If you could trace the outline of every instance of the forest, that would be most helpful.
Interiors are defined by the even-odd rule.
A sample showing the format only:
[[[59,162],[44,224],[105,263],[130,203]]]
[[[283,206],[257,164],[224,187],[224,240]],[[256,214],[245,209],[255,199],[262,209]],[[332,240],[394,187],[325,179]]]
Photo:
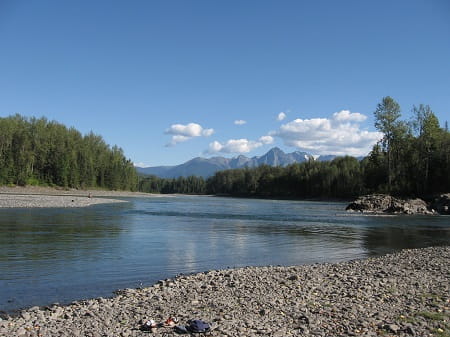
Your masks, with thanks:
[[[49,121],[45,118],[26,118],[20,115],[0,118],[0,185],[32,185],[55,186],[66,188],[102,188],[116,190],[137,190],[137,174],[131,161],[125,158],[122,149],[116,146],[111,147],[105,143],[101,136],[90,133],[84,136],[78,131],[53,121]]]
[[[369,155],[362,160],[351,157],[340,157],[328,162],[310,161],[285,167],[262,166],[255,168],[240,169],[221,171],[206,180],[196,177],[173,179],[162,179],[155,177],[142,178],[139,185],[139,190],[160,193],[191,193],[247,197],[288,198],[350,198],[369,193],[385,193],[398,196],[419,197],[426,198],[439,193],[450,191],[450,135],[446,121],[444,129],[440,126],[439,121],[428,105],[422,105],[412,107],[412,119],[408,121],[401,120],[400,105],[390,97],[384,97],[374,110],[375,127],[385,135],[373,148]]]
[[[311,160],[307,162],[281,167],[262,166],[258,167],[221,171],[206,180],[196,176],[164,179],[153,176],[142,176],[137,174],[131,161],[125,158],[122,149],[116,146],[109,147],[100,136],[90,133],[83,136],[76,130],[46,119],[26,118],[19,115],[0,119],[0,184],[60,186],[66,188],[102,188],[114,190],[127,190],[154,193],[208,194],[246,197],[283,198],[350,198],[369,193],[385,193],[398,196],[420,197],[424,198],[450,190],[450,135],[447,123],[442,128],[438,119],[429,106],[421,104],[412,108],[412,117],[409,121],[401,120],[400,106],[392,97],[384,97],[374,110],[375,126],[384,136],[373,148],[369,155],[362,160],[351,157],[339,157],[327,162]]]

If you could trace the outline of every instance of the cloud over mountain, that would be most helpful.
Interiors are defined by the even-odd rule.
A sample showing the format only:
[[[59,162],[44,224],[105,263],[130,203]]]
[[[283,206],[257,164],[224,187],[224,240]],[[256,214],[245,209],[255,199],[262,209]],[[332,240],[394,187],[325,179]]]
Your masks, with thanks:
[[[333,114],[331,118],[296,119],[281,126],[278,130],[271,133],[272,136],[281,138],[286,146],[292,146],[304,151],[308,151],[315,154],[327,154],[332,153],[338,155],[350,155],[357,156],[366,155],[371,149],[374,144],[382,137],[381,133],[368,131],[360,129],[360,123],[364,121],[367,117],[359,113],[353,113],[347,110],[343,110]]]
[[[223,154],[245,154],[266,145],[275,143],[276,138],[282,140],[285,145],[316,155],[341,155],[362,156],[367,155],[378,140],[382,138],[382,134],[378,132],[365,130],[362,126],[367,117],[363,114],[346,110],[342,110],[334,113],[329,118],[316,118],[304,119],[298,118],[288,122],[284,121],[277,130],[270,132],[264,136],[253,140],[246,137],[222,141],[214,140],[203,153],[208,155]],[[203,128],[200,124],[194,123],[174,124],[165,130],[165,134],[171,135],[171,141],[165,146],[174,146],[179,143],[184,142],[196,137],[210,137],[214,132],[213,128]],[[277,117],[278,122],[284,120],[286,116],[285,112],[280,112]],[[234,125],[244,125],[246,120],[235,120]]]
[[[238,154],[247,153],[255,149],[268,144],[272,144],[274,140],[273,137],[268,135],[268,136],[259,137],[258,141],[254,141],[243,138],[241,139],[231,139],[223,143],[216,141],[209,144],[209,149],[205,153],[209,154],[224,153],[234,153]]]
[[[207,152],[211,154],[216,153],[247,153],[263,145],[262,143],[245,139],[231,139],[223,143],[216,141],[209,144],[209,148]]]
[[[175,124],[171,125],[167,130],[166,128],[165,134],[172,135],[171,141],[166,146],[173,146],[178,143],[183,142],[195,137],[203,137],[201,136],[208,137],[214,133],[214,129],[205,129],[200,125],[196,123],[189,123],[185,125],[181,124]]]

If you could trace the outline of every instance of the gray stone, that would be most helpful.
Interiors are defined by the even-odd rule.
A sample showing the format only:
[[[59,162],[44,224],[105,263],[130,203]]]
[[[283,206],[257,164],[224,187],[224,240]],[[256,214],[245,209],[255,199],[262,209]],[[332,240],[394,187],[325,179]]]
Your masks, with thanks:
[[[426,202],[420,199],[403,199],[395,198],[389,195],[381,194],[373,194],[369,195],[361,196],[346,207],[346,210],[374,213],[419,214],[433,214],[433,211],[430,210]]]
[[[27,334],[27,330],[25,328],[21,327],[17,330],[17,336],[23,336]]]
[[[396,333],[400,330],[400,327],[398,325],[394,324],[390,324],[387,326],[387,330],[391,332]]]

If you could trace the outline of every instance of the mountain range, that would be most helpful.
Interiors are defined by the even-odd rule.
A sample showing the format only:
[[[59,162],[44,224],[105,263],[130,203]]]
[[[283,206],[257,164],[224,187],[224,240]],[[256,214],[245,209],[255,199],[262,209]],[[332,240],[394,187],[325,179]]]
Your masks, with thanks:
[[[193,175],[206,178],[213,175],[218,171],[230,169],[245,168],[250,168],[259,166],[264,164],[271,166],[286,166],[295,163],[301,163],[310,160],[314,160],[314,158],[311,154],[304,152],[297,151],[290,153],[286,153],[276,147],[268,151],[266,154],[249,158],[243,155],[232,158],[217,157],[207,158],[198,157],[190,160],[182,164],[174,166],[138,167],[136,167],[138,173],[157,176],[161,178],[177,178],[181,176],[185,177]],[[337,156],[330,155],[315,157],[316,160],[323,161],[330,161]]]

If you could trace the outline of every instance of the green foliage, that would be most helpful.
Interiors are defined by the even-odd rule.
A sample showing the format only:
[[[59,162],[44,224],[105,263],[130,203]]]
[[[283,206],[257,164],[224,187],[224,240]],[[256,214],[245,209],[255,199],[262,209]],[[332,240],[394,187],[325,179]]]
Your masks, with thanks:
[[[206,194],[206,184],[205,180],[201,177],[191,176],[186,178],[184,177],[180,177],[176,179],[164,179],[151,175],[149,176],[144,176],[139,179],[138,188],[139,191],[149,193],[153,193],[172,194],[176,193],[183,194]]]
[[[26,118],[18,115],[0,119],[0,185],[14,184],[19,185],[44,185],[77,188],[84,188],[93,187],[126,190],[135,190],[137,186],[137,174],[130,160],[126,160],[121,149],[115,146],[111,148],[105,143],[101,137],[92,133],[83,136],[76,130],[53,121],[51,122],[44,118]]]
[[[240,196],[295,198],[350,198],[366,193],[390,193],[396,195],[426,197],[430,195],[450,191],[450,133],[445,129],[440,128],[438,119],[428,106],[421,105],[413,110],[415,118],[410,124],[400,120],[400,106],[391,97],[385,97],[375,110],[376,126],[384,135],[383,140],[374,146],[370,154],[362,162],[350,157],[337,158],[330,162],[317,162],[313,160],[300,164],[295,164],[285,167],[276,167],[262,166],[257,168],[230,170],[218,172],[207,180],[207,193]]]
[[[390,134],[389,147],[374,147],[369,157],[369,162],[367,168],[366,187],[375,192],[386,191],[398,195],[419,196],[426,197],[438,193],[450,191],[450,179],[448,173],[450,169],[450,144],[449,140],[450,136],[448,130],[441,128],[438,119],[429,106],[421,105],[412,107],[413,119],[409,124],[396,120],[391,129]],[[387,185],[384,185],[380,175],[383,171],[388,176]],[[369,181],[376,182],[371,185]],[[387,139],[386,133],[383,139]]]
[[[395,178],[395,160],[393,157],[395,153],[395,149],[397,144],[401,139],[404,129],[403,124],[397,120],[400,116],[400,106],[395,100],[388,96],[382,99],[381,103],[378,104],[374,113],[375,121],[375,127],[384,134],[383,138],[381,142],[382,148],[387,153],[387,168],[388,184],[387,186],[389,193],[392,189],[392,183]]]
[[[220,171],[207,180],[207,192],[213,194],[220,194],[240,196],[271,197],[296,198],[317,198],[321,197],[340,198],[354,197],[362,192],[362,169],[358,160],[352,157],[339,157],[330,162],[317,162],[313,160],[299,164],[293,164],[286,167],[272,167],[265,165],[255,168],[250,168]]]
[[[33,186],[39,186],[43,184],[37,179],[32,177],[30,178],[28,178],[26,182],[26,185]]]

